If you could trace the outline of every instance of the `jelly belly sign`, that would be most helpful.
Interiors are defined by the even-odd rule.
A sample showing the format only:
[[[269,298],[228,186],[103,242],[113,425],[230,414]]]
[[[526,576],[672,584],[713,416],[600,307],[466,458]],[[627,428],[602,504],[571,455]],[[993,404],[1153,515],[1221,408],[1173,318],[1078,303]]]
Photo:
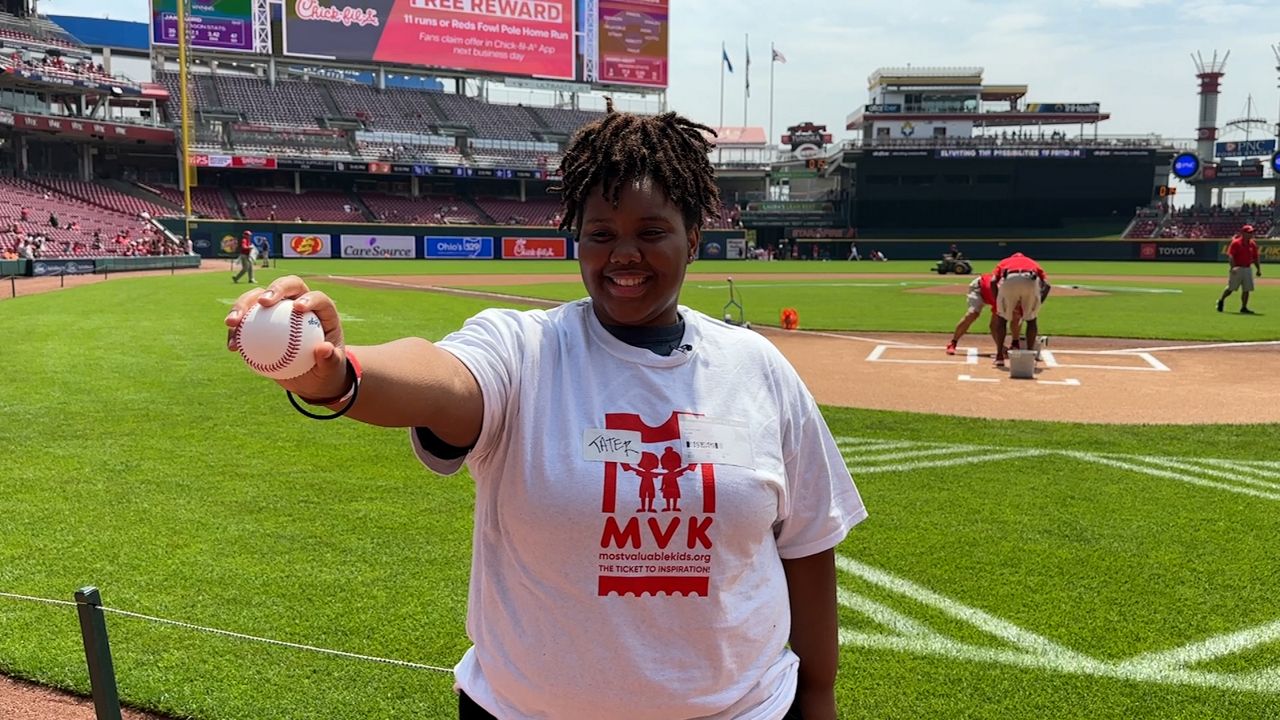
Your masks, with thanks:
[[[567,242],[565,238],[534,237],[505,237],[503,240],[502,259],[564,259],[568,258],[567,249]]]
[[[429,67],[573,80],[575,70],[574,43],[575,22],[573,0],[285,0],[284,54],[321,58],[407,64]]]

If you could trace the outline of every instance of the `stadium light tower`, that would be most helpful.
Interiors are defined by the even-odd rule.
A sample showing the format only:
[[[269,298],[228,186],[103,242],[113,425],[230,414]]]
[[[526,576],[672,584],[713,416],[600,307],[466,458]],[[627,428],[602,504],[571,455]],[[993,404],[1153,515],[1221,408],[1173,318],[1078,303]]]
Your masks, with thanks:
[[[1199,52],[1192,56],[1200,83],[1200,100],[1199,123],[1197,130],[1197,154],[1200,159],[1202,167],[1214,160],[1214,147],[1217,136],[1217,117],[1220,83],[1230,51],[1219,60],[1216,49],[1212,58],[1207,62]],[[1212,205],[1212,187],[1198,183],[1195,187],[1195,204],[1204,207]]]

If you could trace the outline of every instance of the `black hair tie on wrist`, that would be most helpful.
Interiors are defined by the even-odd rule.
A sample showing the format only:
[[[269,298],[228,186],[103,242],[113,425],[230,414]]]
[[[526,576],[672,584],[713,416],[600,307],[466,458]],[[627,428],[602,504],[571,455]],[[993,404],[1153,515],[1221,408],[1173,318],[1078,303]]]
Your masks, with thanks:
[[[353,363],[347,361],[346,368],[346,375],[351,384],[351,396],[347,402],[341,409],[330,415],[318,415],[306,409],[299,404],[293,393],[286,389],[286,395],[293,407],[300,413],[309,418],[322,421],[336,419],[345,416],[357,401],[360,383]]]

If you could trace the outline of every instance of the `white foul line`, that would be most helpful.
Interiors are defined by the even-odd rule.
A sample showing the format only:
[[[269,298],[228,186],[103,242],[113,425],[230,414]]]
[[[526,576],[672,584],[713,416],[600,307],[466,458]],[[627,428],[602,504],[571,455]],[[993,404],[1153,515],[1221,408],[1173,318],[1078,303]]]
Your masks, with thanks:
[[[1162,668],[1132,667],[1085,658],[1082,662],[1073,658],[979,647],[948,640],[853,633],[842,629],[839,636],[841,644],[926,655],[985,663],[998,663],[1031,669],[1052,670],[1068,674],[1085,675],[1170,685],[1186,685],[1247,692],[1280,693],[1280,672],[1269,670],[1246,675],[1235,675]]]
[[[850,610],[861,613],[879,624],[905,636],[942,638],[942,636],[918,621],[879,602],[837,586],[837,598],[839,603]]]
[[[1280,620],[1267,624],[1216,637],[1170,650],[1140,655],[1123,662],[1122,666],[1131,667],[1158,668],[1176,668],[1189,666],[1242,652],[1257,646],[1280,640]]]
[[[1053,352],[1047,349],[1042,349],[1040,352],[1041,358],[1047,367],[1052,368],[1059,367],[1059,364]]]
[[[1196,459],[1196,462],[1227,468],[1240,472],[1249,473],[1263,477],[1280,478],[1280,470],[1270,470],[1251,461],[1232,461],[1216,459]]]
[[[1149,352],[1141,352],[1137,354],[1148,362],[1156,370],[1165,372],[1169,372],[1170,370],[1167,366],[1156,358]]]
[[[862,613],[892,631],[893,635],[858,632],[842,627],[839,631],[840,644],[986,663],[997,663],[1034,669],[1163,684],[1198,686],[1250,692],[1280,693],[1280,668],[1268,668],[1250,673],[1232,674],[1197,671],[1189,667],[1212,659],[1233,655],[1280,639],[1280,621],[1210,638],[1173,649],[1144,654],[1122,661],[1103,661],[1072,650],[982,610],[967,605],[912,582],[837,553],[836,564],[841,571],[935,609],[1012,645],[1017,649],[980,646],[949,638],[889,606],[838,587],[838,601],[848,609]]]
[[[997,383],[1001,381],[997,378],[977,378],[967,374],[961,374],[957,376],[958,381],[982,383]]]
[[[887,472],[894,472],[939,467],[948,467],[976,463],[993,462],[1003,460],[1029,458],[1047,454],[1043,451],[1029,450],[1023,450],[990,455],[984,455],[948,459],[944,460],[910,462],[893,465],[859,465],[854,468],[855,474],[867,474]]]
[[[787,331],[792,333],[850,341],[881,344],[895,346],[909,346],[911,343],[886,339],[869,338],[853,335],[848,335],[816,331],[797,330],[795,331]]]
[[[1189,463],[1155,456],[1139,456],[1142,461],[1170,468],[1197,473],[1208,476],[1231,480],[1268,489],[1280,491],[1280,483],[1257,479],[1249,477],[1242,477],[1238,470],[1236,473],[1200,467]]]
[[[919,447],[921,443],[915,442],[895,442],[889,441],[861,443],[861,445],[851,446],[846,446],[844,442],[836,441],[837,447],[845,447],[847,452],[875,452],[881,450],[896,450],[901,447]]]
[[[877,362],[887,349],[890,346],[882,344],[878,344],[871,352],[866,359],[867,362]]]
[[[1235,342],[1174,346],[1162,346],[1128,349],[1114,351],[1122,353],[1161,352],[1170,351],[1197,350],[1267,346],[1280,344],[1280,341],[1248,341],[1246,342]]]
[[[911,450],[886,454],[874,455],[856,455],[849,459],[855,462],[876,464],[886,461],[937,455],[954,454],[962,452],[969,453],[978,450],[976,446],[949,446],[938,448]],[[865,448],[856,448],[859,452]]]
[[[1194,485],[1214,488],[1270,500],[1280,500],[1280,493],[1273,493],[1222,483],[1180,473],[1148,467],[1088,453],[1072,451],[1054,451],[1066,456],[1158,477],[1171,479]]]
[[[1002,619],[944,596],[910,581],[837,553],[836,564],[841,571],[861,578],[866,581],[910,598],[970,624],[979,629],[1024,650],[1044,655],[1088,661],[1087,657]]]
[[[1082,384],[1080,380],[1073,378],[1068,378],[1063,380],[1037,380],[1036,383],[1044,385],[1071,386],[1081,386]]]

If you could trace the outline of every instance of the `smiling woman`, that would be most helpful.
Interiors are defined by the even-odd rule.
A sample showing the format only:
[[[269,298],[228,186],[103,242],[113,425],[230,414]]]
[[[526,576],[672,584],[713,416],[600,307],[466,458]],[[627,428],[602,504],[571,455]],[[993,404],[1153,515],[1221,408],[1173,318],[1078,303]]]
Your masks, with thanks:
[[[614,326],[673,326],[679,321],[676,308],[687,265],[696,258],[704,219],[717,216],[720,203],[713,169],[707,158],[710,129],[670,113],[650,119],[614,111],[609,100],[606,118],[580,132],[563,160],[564,183],[552,190],[563,193],[565,209],[561,229],[579,234],[580,271],[601,322]]]
[[[651,118],[614,112],[581,130],[564,154],[563,227],[579,237],[580,270],[590,298],[543,311],[484,310],[437,344],[412,337],[377,346],[347,347],[334,301],[291,276],[240,297],[226,323],[234,329],[254,304],[270,306],[288,297],[299,311],[314,310],[326,331],[312,371],[279,386],[370,425],[409,427],[413,451],[429,469],[448,475],[467,465],[476,484],[475,528],[467,628],[473,645],[456,667],[460,718],[607,717],[622,720],[697,718],[724,720],[834,720],[838,651],[834,547],[867,515],[842,456],[808,389],[777,348],[755,333],[717,321],[677,304],[687,267],[697,255],[703,221],[719,207],[706,128],[670,112]]]

